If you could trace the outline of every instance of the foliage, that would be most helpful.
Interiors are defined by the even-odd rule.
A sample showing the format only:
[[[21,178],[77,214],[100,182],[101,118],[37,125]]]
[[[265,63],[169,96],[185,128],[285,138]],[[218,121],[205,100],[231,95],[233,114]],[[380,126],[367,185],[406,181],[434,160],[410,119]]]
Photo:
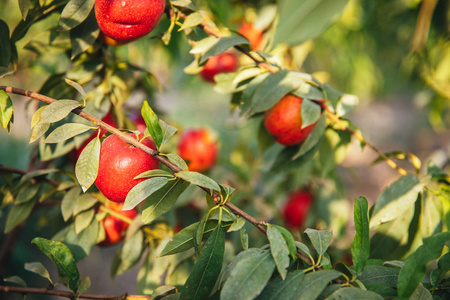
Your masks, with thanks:
[[[110,273],[113,278],[138,266],[137,290],[139,294],[166,299],[365,299],[403,298],[408,299],[443,299],[448,296],[449,278],[450,176],[443,166],[422,163],[414,154],[399,151],[383,153],[364,139],[363,134],[345,117],[360,102],[357,96],[339,91],[321,78],[306,72],[311,68],[339,63],[342,57],[319,60],[313,55],[304,62],[305,50],[314,38],[318,44],[340,45],[344,36],[352,40],[339,51],[355,51],[354,59],[364,61],[365,57],[354,44],[363,31],[372,32],[369,13],[376,11],[375,5],[356,1],[303,0],[259,1],[168,1],[165,15],[151,36],[118,47],[109,45],[102,38],[93,11],[94,1],[64,0],[30,1],[18,0],[22,19],[14,23],[0,19],[0,77],[14,79],[22,69],[45,66],[45,77],[38,94],[5,86],[0,86],[0,123],[10,133],[17,110],[10,94],[19,94],[41,101],[32,116],[30,141],[39,157],[29,172],[0,165],[1,218],[4,222],[4,235],[16,234],[36,211],[58,209],[53,236],[36,237],[31,241],[55,264],[59,276],[57,280],[41,262],[26,263],[25,269],[47,280],[51,287],[63,283],[77,297],[89,290],[90,278],[81,278],[77,266],[105,237],[103,221],[107,215],[116,216],[130,224],[111,264]],[[234,125],[235,138],[223,134],[221,159],[213,170],[203,173],[189,171],[186,162],[176,154],[177,120],[156,101],[159,91],[178,83],[187,89],[201,70],[208,59],[225,52],[239,54],[240,68],[235,72],[215,75],[214,91],[230,98],[229,106],[238,120]],[[106,130],[158,159],[163,165],[160,170],[151,170],[137,176],[145,179],[129,192],[122,210],[139,208],[139,217],[131,221],[108,208],[108,200],[95,188],[102,137],[101,130]],[[386,163],[401,175],[382,192],[371,207],[364,196],[354,199],[353,233],[345,235],[348,218],[330,207],[344,198],[337,168],[346,155],[352,139],[376,151],[379,157],[374,163]],[[443,17],[438,9],[443,1],[436,7],[437,20],[421,16],[431,31],[429,42],[416,33],[409,75],[418,72],[434,94],[429,100],[430,115],[438,115],[435,127],[445,128],[449,106],[436,103],[448,96],[448,71],[442,70],[449,53],[440,62],[435,59],[449,47],[436,23]],[[315,123],[314,129],[302,144],[282,147],[264,129],[262,115],[288,93],[304,98],[301,113],[304,127]],[[305,228],[286,228],[274,212],[288,191],[308,187],[315,196],[314,209]],[[262,50],[253,50],[247,39],[235,30],[237,20],[242,23],[250,15],[264,33]],[[132,115],[137,113],[146,122],[145,136],[152,136],[158,151],[150,150],[123,132],[139,133]],[[334,81],[340,89],[351,89],[350,84],[339,84],[351,77],[372,78],[368,85],[376,86],[375,74],[343,70]],[[418,1],[391,1],[382,10],[398,4],[398,14],[411,18]],[[113,114],[120,130],[101,121],[109,112]],[[3,280],[24,287],[25,281],[14,275]],[[31,66],[22,63],[22,56],[27,57],[27,50],[36,58]],[[198,115],[186,116],[193,119],[209,113],[192,101]],[[164,73],[191,79],[164,81]],[[189,203],[199,203],[193,218],[189,216]],[[209,116],[219,123],[223,108]],[[46,29],[37,36],[29,34],[35,27]],[[73,152],[83,146],[83,150],[73,163]],[[343,14],[357,20],[336,19]],[[271,209],[270,219],[260,212]],[[170,71],[182,67],[185,74]],[[401,168],[396,160],[406,160]],[[184,228],[175,233],[176,224]],[[338,24],[325,32],[331,23]],[[356,33],[355,25],[364,29]],[[422,1],[422,7],[433,1]]]

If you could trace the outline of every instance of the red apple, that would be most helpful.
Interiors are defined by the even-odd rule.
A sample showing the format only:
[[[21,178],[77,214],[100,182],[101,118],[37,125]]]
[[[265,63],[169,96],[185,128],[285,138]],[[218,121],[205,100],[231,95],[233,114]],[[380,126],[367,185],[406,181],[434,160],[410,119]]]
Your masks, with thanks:
[[[238,64],[238,60],[235,54],[227,52],[228,53],[223,53],[209,58],[200,74],[203,79],[210,82],[215,82],[213,77],[217,74],[224,72],[233,72],[237,70]]]
[[[159,168],[160,164],[158,160],[139,149],[123,141],[115,135],[111,135],[102,142],[100,153],[99,168],[95,184],[100,191],[110,200],[114,202],[124,202],[129,191],[136,185],[146,179],[133,179],[143,172]],[[141,141],[143,144],[153,149],[157,149],[154,143],[150,136]],[[137,138],[132,133],[128,135]],[[140,138],[144,137],[141,134]]]
[[[261,45],[262,37],[263,34],[261,30],[256,27],[253,23],[244,23],[239,27],[238,32],[248,39],[253,49],[258,50],[259,50]]]
[[[74,149],[71,153],[71,158],[74,164],[77,160],[83,150],[88,143],[97,136],[97,131],[96,131],[92,133],[92,134],[78,149]],[[111,126],[115,128],[117,128],[117,126],[115,122],[111,112],[108,112],[101,120]],[[101,128],[100,131],[100,136],[98,137],[101,137],[108,131],[106,130]]]
[[[106,35],[117,41],[132,41],[148,34],[157,26],[164,11],[166,0],[95,0],[95,13],[98,24],[102,32]]]
[[[121,241],[122,241],[130,224],[112,215],[108,215],[105,219],[102,220],[102,225],[105,230],[105,239],[97,245],[102,246],[110,246],[116,244]],[[123,216],[133,220],[137,215],[136,209],[129,210],[125,211],[122,211],[123,203],[118,203],[110,202],[109,205],[114,211]]]
[[[218,153],[218,143],[211,133],[205,129],[187,129],[182,135],[178,143],[178,152],[179,156],[188,162],[188,166],[190,171],[202,172],[212,167],[216,161]]]
[[[299,229],[303,227],[313,202],[313,196],[309,191],[305,190],[300,190],[294,192],[290,194],[284,207],[282,211],[282,215],[286,223],[290,228],[294,228]]]
[[[296,145],[304,141],[314,128],[315,123],[308,126],[302,129],[302,124],[301,107],[303,99],[293,95],[288,94],[279,100],[272,108],[265,112],[264,117],[264,124],[266,129],[275,139],[279,143],[286,146]]]

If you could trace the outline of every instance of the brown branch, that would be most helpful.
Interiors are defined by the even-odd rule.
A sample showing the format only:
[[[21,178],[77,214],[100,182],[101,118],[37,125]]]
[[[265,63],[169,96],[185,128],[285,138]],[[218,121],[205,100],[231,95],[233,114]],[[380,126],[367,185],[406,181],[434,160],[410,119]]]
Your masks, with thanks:
[[[8,167],[6,166],[0,165],[0,171],[4,171],[18,174],[23,175],[27,175],[25,174],[29,173],[23,170],[12,167]],[[55,187],[57,187],[61,184],[59,182],[43,177],[41,177],[45,175],[41,175],[34,177],[34,179],[46,182]]]
[[[60,291],[44,288],[17,287],[15,286],[0,286],[0,291],[8,293],[19,293],[24,295],[29,294],[34,294],[49,295],[63,297],[71,299],[74,299],[74,295],[72,292]],[[120,300],[124,300],[130,296],[126,294],[120,295],[111,295],[89,294],[81,294],[76,296],[77,298],[88,299],[99,299]],[[139,299],[145,298],[150,299],[150,296],[139,296]]]

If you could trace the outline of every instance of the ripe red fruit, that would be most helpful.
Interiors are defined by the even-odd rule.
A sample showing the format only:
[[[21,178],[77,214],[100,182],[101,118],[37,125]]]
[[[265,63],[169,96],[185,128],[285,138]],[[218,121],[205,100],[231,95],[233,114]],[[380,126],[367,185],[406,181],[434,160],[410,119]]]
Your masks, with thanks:
[[[116,244],[122,240],[123,240],[125,234],[130,224],[112,215],[108,215],[105,219],[102,220],[102,225],[105,230],[105,239],[97,245],[102,246],[110,246]],[[135,209],[125,211],[121,211],[123,204],[121,203],[116,203],[112,202],[108,204],[112,209],[121,215],[128,218],[132,220],[138,215]]]
[[[258,50],[260,49],[261,44],[262,40],[262,36],[263,34],[261,30],[256,27],[253,23],[244,23],[239,27],[238,32],[248,39],[253,49]]]
[[[146,179],[133,179],[142,172],[159,168],[160,164],[158,160],[132,145],[128,144],[115,135],[111,135],[102,142],[100,153],[99,168],[95,184],[100,191],[110,200],[116,202],[124,202],[129,191],[136,185]],[[148,137],[141,141],[143,144],[153,149],[157,149],[152,139]],[[137,138],[132,133],[128,135]]]
[[[303,227],[313,202],[313,197],[309,191],[305,190],[300,190],[294,192],[290,194],[282,212],[282,215],[287,225],[292,228],[299,228]]]
[[[95,0],[95,13],[98,24],[103,33],[117,41],[132,41],[148,34],[157,26],[164,11],[166,0]]]
[[[218,144],[216,140],[208,130],[204,129],[191,129],[184,131],[178,143],[178,152],[179,156],[188,162],[188,166],[190,171],[202,172],[208,169],[214,165],[216,161],[218,153]]]
[[[210,57],[204,66],[203,70],[200,73],[201,77],[205,80],[210,82],[214,82],[214,75],[224,72],[233,72],[237,70],[238,65],[238,61],[236,55],[232,53],[223,53],[216,56]]]
[[[77,160],[83,150],[89,142],[97,136],[97,131],[96,131],[92,133],[92,134],[78,149],[74,149],[71,153],[71,158],[74,164]],[[117,126],[115,122],[111,113],[112,112],[108,112],[101,120],[111,126],[115,128],[117,128]],[[100,130],[100,138],[108,131],[102,128]]]
[[[288,94],[279,100],[272,108],[265,112],[264,117],[264,124],[266,129],[275,139],[279,143],[286,146],[296,145],[304,141],[314,128],[315,123],[308,126],[302,129],[302,124],[301,107],[303,99],[293,95]]]

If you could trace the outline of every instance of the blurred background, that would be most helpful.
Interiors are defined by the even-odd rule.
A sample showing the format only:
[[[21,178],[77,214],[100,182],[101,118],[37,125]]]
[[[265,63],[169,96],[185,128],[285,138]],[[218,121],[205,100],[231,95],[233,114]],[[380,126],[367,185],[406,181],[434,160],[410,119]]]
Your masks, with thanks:
[[[450,153],[450,80],[449,1],[394,0],[384,1],[350,0],[341,16],[319,37],[291,49],[277,48],[272,53],[290,61],[293,68],[312,74],[320,81],[329,83],[339,90],[359,97],[360,104],[346,117],[361,130],[364,137],[383,152],[398,151],[411,152],[421,159],[424,166],[428,160],[448,169]],[[130,44],[109,49],[114,55],[150,71],[159,80],[160,88],[132,90],[126,109],[139,109],[143,99],[151,102],[162,119],[181,130],[193,127],[207,127],[216,133],[221,143],[219,163],[208,175],[218,180],[223,179],[239,189],[239,181],[251,186],[250,174],[257,174],[262,167],[254,134],[258,125],[255,120],[244,120],[230,109],[230,96],[217,93],[212,84],[202,81],[199,76],[186,74],[182,71],[194,59],[188,52],[190,48],[183,34],[174,31],[169,46],[163,45],[159,39],[143,38]],[[370,166],[378,155],[368,148],[362,149],[357,141],[353,141],[337,172],[344,188],[341,205],[342,223],[351,219],[351,204],[356,196],[365,196],[372,204],[384,189],[400,176],[383,162]],[[0,79],[0,84],[37,91],[51,74],[63,72],[72,65],[64,53],[36,56],[30,49],[58,19],[56,15],[37,23],[18,44],[19,65],[16,73]],[[34,144],[28,145],[31,117],[38,104],[13,94],[14,112],[14,125],[9,135],[5,130],[0,131],[0,165],[27,169]],[[134,293],[138,267],[127,273],[110,280],[108,267],[117,248],[101,249],[95,246],[90,256],[79,264],[81,276],[91,276],[93,284],[89,293]],[[242,22],[257,22],[264,13],[270,15],[272,1],[231,1],[207,0],[208,8],[216,14],[219,23],[236,30]],[[37,212],[22,233],[6,270],[32,282],[36,279],[36,286],[43,283],[25,271],[10,269],[29,261],[44,260],[28,241],[39,230],[50,230],[42,221],[44,217]],[[0,7],[0,18],[6,21],[11,31],[22,17],[16,0],[2,0]],[[285,194],[267,200],[263,191],[256,200],[263,204],[257,214],[263,219],[277,218],[277,207],[281,206]],[[197,194],[189,189],[178,202],[179,207],[188,202]],[[436,7],[429,15],[420,8],[431,2],[436,2]],[[170,143],[163,151],[172,152],[175,145]],[[159,29],[164,31],[168,23],[164,19]],[[429,20],[429,30],[420,25]],[[232,178],[225,176],[231,171],[237,174]],[[263,205],[268,200],[276,206]],[[249,62],[241,58],[242,65]],[[276,175],[272,184],[277,185]],[[346,228],[351,231],[351,223]]]

